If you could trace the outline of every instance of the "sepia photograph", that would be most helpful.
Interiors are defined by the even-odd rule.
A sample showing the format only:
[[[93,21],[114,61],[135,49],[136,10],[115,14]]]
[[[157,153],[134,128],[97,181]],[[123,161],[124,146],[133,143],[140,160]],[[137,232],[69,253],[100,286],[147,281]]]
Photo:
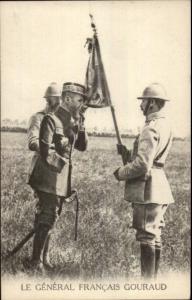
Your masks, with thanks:
[[[190,0],[128,0],[124,1],[0,1],[1,57],[1,292],[2,300],[103,299],[190,299],[191,209],[190,205],[191,185],[190,145],[191,141],[190,62]]]

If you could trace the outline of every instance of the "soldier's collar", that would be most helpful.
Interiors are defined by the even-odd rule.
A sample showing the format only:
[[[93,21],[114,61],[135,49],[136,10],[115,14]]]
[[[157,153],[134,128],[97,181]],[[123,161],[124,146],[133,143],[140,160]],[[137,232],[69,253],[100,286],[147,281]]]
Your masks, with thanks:
[[[46,107],[40,112],[43,112],[45,114],[49,113],[49,106],[47,104]]]
[[[53,112],[53,114],[55,110],[57,110],[59,106],[58,104],[57,109],[56,107],[54,111],[52,111],[51,109],[48,104],[47,104],[44,110],[42,111],[46,114],[49,114],[47,113]]]
[[[157,111],[159,112],[155,112],[150,114],[146,117],[146,122],[149,122],[153,120],[161,118],[165,118],[165,116],[163,112]]]

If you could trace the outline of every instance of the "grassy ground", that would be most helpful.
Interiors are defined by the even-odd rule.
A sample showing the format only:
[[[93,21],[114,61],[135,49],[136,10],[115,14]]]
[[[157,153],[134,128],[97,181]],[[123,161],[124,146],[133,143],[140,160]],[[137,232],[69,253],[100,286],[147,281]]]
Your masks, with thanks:
[[[74,241],[75,202],[64,204],[62,214],[55,227],[51,243],[50,252],[52,263],[57,266],[55,275],[59,275],[68,278],[83,278],[92,279],[96,278],[131,277],[139,276],[140,270],[139,263],[139,245],[135,240],[134,231],[131,227],[132,214],[130,204],[123,200],[123,183],[118,183],[113,176],[113,172],[121,163],[120,157],[116,153],[116,140],[112,138],[97,138],[91,137],[87,153],[74,152],[73,186],[78,189],[80,198],[80,206],[78,236],[78,241]],[[31,154],[26,145],[26,134],[20,133],[2,133],[2,150],[1,155],[2,167],[2,176],[1,191],[2,195],[1,208],[1,240],[3,259],[8,249],[12,249],[28,232],[33,227],[34,211],[36,200],[31,189],[26,183],[27,171],[30,164]],[[163,255],[160,268],[162,273],[170,271],[189,271],[190,249],[190,161],[190,154],[189,141],[174,141],[165,169],[176,201],[169,207],[165,217],[166,227],[163,232]],[[32,239],[15,256],[8,261],[2,260],[2,274],[26,274],[22,262],[24,258],[31,255],[32,247]],[[131,146],[133,140],[125,140],[126,146]]]

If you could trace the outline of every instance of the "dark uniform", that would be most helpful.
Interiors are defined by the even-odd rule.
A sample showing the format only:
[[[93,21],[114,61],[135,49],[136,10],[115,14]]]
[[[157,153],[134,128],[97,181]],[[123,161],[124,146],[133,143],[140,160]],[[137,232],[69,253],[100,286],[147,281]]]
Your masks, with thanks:
[[[85,151],[87,147],[87,135],[84,129],[82,128],[76,132],[77,128],[72,124],[70,113],[69,113],[60,107],[54,114],[47,114],[42,120],[40,132],[40,153],[36,161],[36,163],[30,177],[29,183],[39,196],[40,202],[38,206],[39,207],[38,214],[37,223],[47,224],[51,228],[55,222],[56,216],[56,209],[59,205],[60,197],[67,197],[68,187],[69,163],[69,158],[71,147],[81,151]],[[48,196],[49,200],[46,200]]]
[[[45,115],[50,112],[48,106],[45,106],[47,107],[43,110],[36,113],[37,114],[32,115],[29,121],[28,128],[28,146],[29,150],[33,151],[34,153],[28,172],[28,178],[27,182],[28,182],[37,159],[39,155],[39,135],[41,123]]]
[[[62,107],[60,106],[55,113],[49,113],[45,115],[38,115],[38,124],[40,124],[40,131],[38,139],[30,137],[29,140],[38,143],[39,147],[36,151],[33,159],[28,182],[37,194],[39,200],[36,207],[35,224],[36,234],[35,232],[32,258],[32,262],[36,265],[42,262],[44,266],[49,266],[48,249],[51,229],[55,223],[61,203],[61,200],[69,196],[68,192],[69,170],[69,159],[74,148],[80,151],[85,151],[87,146],[87,135],[84,127],[75,126],[71,119],[71,114]]]

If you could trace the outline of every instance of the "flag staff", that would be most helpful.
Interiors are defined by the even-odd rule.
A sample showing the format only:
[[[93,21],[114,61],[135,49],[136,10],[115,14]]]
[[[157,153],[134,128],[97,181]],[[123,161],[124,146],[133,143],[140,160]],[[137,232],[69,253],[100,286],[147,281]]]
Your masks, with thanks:
[[[112,104],[111,98],[108,86],[107,86],[108,94],[108,95],[110,99],[110,106],[113,120],[116,133],[116,137],[117,137],[118,144],[122,144],[121,137],[119,131],[118,124],[117,126],[117,121],[115,113],[115,109],[113,105]],[[93,28],[94,35],[98,37],[97,32],[96,26],[94,21],[93,16],[94,15],[90,14],[89,15],[91,19],[91,24],[92,30]],[[100,59],[102,62],[101,57],[100,50],[99,48],[99,53]],[[107,85],[107,81],[106,84]],[[103,68],[104,70],[104,67]]]

